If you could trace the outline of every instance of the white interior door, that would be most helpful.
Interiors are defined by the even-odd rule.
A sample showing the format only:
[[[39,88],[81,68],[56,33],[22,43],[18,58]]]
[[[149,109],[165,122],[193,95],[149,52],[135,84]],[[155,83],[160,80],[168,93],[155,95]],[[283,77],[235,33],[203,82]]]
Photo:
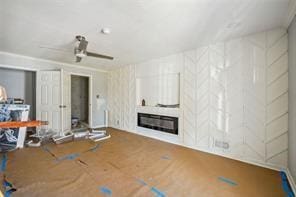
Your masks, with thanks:
[[[61,107],[61,71],[38,71],[37,74],[37,90],[36,97],[37,111],[36,116],[37,114],[37,119],[44,121],[48,121],[50,123],[46,127],[47,129],[51,129],[58,133],[62,133],[62,119],[61,112],[62,114]]]
[[[63,131],[64,133],[70,131],[71,129],[71,77],[70,73],[66,71],[62,71],[62,97],[63,105],[62,103],[63,109],[62,107]]]

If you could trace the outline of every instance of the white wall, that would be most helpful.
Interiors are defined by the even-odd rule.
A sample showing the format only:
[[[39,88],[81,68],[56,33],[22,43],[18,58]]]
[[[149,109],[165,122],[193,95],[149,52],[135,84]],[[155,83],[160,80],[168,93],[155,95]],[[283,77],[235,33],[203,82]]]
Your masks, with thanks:
[[[183,123],[180,132],[181,136],[180,143],[185,146],[246,161],[278,167],[287,167],[287,161],[288,139],[287,134],[288,120],[288,88],[287,57],[287,35],[286,30],[279,29],[271,31],[260,33],[204,47],[135,65],[131,65],[109,72],[108,86],[110,117],[109,122],[111,126],[139,133],[136,128],[135,78],[140,73],[164,72],[162,73],[181,72],[181,107],[180,117]],[[229,143],[229,149],[225,150],[214,146],[216,140]]]
[[[93,82],[92,91],[93,92],[92,99],[92,127],[100,126],[104,126],[104,109],[106,109],[106,104],[100,109],[97,108],[96,95],[100,95],[102,97],[107,99],[107,73],[96,69],[92,69],[83,67],[84,66],[66,64],[57,62],[42,60],[34,58],[23,56],[2,52],[0,52],[0,67],[17,68],[21,69],[34,70],[38,71],[41,70],[45,70],[64,69],[65,71],[84,74],[87,75],[92,75]]]
[[[2,68],[0,68],[0,85],[6,88],[6,93],[7,91],[8,98],[19,98],[24,99],[25,104],[29,104],[31,106],[30,111],[30,116],[29,114],[30,119],[34,119],[36,114],[35,113],[35,101],[36,97],[35,90],[35,72],[26,71],[10,69]]]
[[[289,34],[288,44],[289,46],[289,134],[289,155],[288,164],[289,170],[291,173],[296,183],[296,18],[295,16],[288,30]]]

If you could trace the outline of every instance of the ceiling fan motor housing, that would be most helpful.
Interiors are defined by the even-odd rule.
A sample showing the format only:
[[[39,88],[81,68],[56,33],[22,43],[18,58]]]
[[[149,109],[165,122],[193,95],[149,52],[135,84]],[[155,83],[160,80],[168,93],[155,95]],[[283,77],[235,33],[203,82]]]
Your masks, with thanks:
[[[76,38],[79,42],[79,44],[77,48],[75,48],[75,55],[78,57],[82,58],[86,56],[87,56],[86,47],[87,49],[88,41],[85,40],[85,37],[79,35],[77,36],[76,37]]]

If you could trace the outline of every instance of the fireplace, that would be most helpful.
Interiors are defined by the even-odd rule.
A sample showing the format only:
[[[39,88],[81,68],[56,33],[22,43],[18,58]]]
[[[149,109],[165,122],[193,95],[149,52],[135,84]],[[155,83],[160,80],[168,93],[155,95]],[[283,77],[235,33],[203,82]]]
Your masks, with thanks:
[[[165,116],[159,115],[150,114],[142,113],[138,113],[138,115],[137,122],[138,126],[151,129],[160,131],[173,134],[178,135],[178,118],[176,117]]]

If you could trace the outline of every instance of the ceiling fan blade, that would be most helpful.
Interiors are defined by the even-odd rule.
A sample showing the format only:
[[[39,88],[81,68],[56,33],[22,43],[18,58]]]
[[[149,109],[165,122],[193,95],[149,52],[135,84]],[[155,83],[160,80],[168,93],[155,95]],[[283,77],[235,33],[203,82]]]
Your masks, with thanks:
[[[68,50],[56,47],[47,46],[43,45],[39,45],[39,48],[45,49],[52,50],[60,52],[69,53],[73,53],[69,50]]]
[[[81,57],[76,56],[76,62],[79,62],[83,59]]]
[[[89,56],[95,57],[98,58],[102,58],[112,60],[115,58],[110,56],[94,53],[90,52],[86,52],[86,55]]]

